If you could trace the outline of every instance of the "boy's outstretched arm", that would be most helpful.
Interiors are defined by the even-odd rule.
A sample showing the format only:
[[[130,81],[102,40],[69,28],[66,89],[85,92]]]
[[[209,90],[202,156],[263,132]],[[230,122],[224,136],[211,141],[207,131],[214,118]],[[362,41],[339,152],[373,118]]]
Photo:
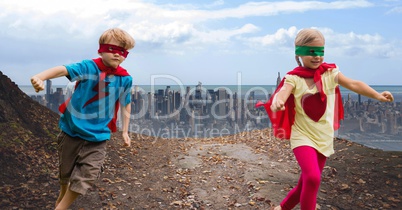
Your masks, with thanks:
[[[394,100],[393,96],[389,91],[385,91],[381,93],[378,92],[365,83],[361,81],[351,79],[345,76],[340,72],[339,72],[337,76],[335,78],[340,85],[352,91],[364,96],[378,100],[382,102],[391,102]]]
[[[56,78],[69,75],[68,74],[68,72],[65,66],[58,66],[51,68],[44,71],[31,77],[31,83],[37,93],[38,92],[44,90],[44,81],[50,79]]]
[[[131,145],[131,139],[128,133],[129,124],[130,120],[131,109],[131,105],[130,103],[125,106],[121,105],[121,110],[122,128],[122,135],[124,142],[124,146],[126,146],[130,147]]]

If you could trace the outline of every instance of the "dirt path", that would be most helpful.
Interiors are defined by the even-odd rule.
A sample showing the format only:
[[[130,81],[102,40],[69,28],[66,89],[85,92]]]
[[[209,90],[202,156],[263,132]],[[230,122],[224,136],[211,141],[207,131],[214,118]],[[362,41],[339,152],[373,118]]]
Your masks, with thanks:
[[[243,209],[248,209],[252,207],[258,207],[263,208],[279,202],[285,194],[281,192],[283,188],[283,183],[288,183],[298,179],[294,173],[287,173],[294,170],[296,166],[293,162],[283,163],[283,160],[272,160],[262,153],[256,153],[254,149],[243,143],[235,144],[220,144],[222,143],[209,144],[198,142],[192,144],[187,154],[181,155],[176,159],[178,167],[184,171],[191,180],[190,189],[191,194],[204,205],[211,209],[224,209],[230,207],[235,207]]]
[[[92,189],[88,195],[80,198],[74,205],[74,209],[213,209],[268,209],[272,206],[278,204],[297,181],[299,170],[286,141],[273,140],[268,136],[269,129],[262,131],[238,134],[221,138],[201,139],[157,139],[150,137],[135,137],[136,142],[131,150],[122,148],[117,144],[120,139],[113,139],[113,143],[109,144],[109,157],[106,163],[107,167],[96,187]],[[339,139],[336,143],[337,154],[331,157],[323,173],[323,183],[320,190],[318,203],[321,209],[377,209],[402,209],[402,191],[400,187],[402,176],[402,154],[386,152],[371,149]]]

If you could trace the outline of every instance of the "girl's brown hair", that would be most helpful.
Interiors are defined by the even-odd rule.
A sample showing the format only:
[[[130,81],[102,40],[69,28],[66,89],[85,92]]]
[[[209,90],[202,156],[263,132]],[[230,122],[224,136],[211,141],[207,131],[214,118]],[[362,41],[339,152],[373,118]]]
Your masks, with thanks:
[[[325,45],[325,39],[322,33],[316,29],[303,29],[299,31],[295,39],[295,46],[307,46],[312,42],[316,40],[322,40]],[[296,54],[295,59],[299,66],[302,66],[301,62],[300,62],[298,54],[297,56]]]

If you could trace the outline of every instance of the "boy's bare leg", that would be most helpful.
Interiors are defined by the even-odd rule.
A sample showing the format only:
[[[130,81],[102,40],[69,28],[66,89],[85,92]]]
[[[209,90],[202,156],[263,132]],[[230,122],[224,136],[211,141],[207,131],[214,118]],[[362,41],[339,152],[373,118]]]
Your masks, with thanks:
[[[63,198],[67,190],[69,185],[60,185],[60,190],[59,195],[57,199],[55,207],[57,207],[60,202]]]
[[[68,188],[67,189],[64,195],[61,200],[56,207],[56,210],[66,210],[74,201],[80,194],[72,191]]]

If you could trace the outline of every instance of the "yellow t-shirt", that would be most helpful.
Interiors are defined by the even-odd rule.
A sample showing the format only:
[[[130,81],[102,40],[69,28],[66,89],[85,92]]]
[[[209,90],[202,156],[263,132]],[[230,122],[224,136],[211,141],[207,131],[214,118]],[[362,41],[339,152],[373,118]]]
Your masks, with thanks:
[[[304,78],[294,75],[286,75],[285,83],[292,85],[294,87],[292,93],[295,99],[295,121],[292,126],[290,140],[291,149],[301,146],[310,146],[314,148],[323,155],[327,157],[334,153],[333,143],[334,133],[334,129],[333,125],[334,123],[335,89],[338,84],[334,79],[339,72],[338,68],[327,71],[321,75],[322,77],[323,90],[327,96],[327,102],[325,110],[317,122],[311,119],[306,113],[302,106],[302,97],[307,94],[313,94],[318,93],[317,87],[309,89],[307,84]],[[308,102],[303,105],[305,106],[309,106]],[[318,113],[312,113],[316,115]]]

